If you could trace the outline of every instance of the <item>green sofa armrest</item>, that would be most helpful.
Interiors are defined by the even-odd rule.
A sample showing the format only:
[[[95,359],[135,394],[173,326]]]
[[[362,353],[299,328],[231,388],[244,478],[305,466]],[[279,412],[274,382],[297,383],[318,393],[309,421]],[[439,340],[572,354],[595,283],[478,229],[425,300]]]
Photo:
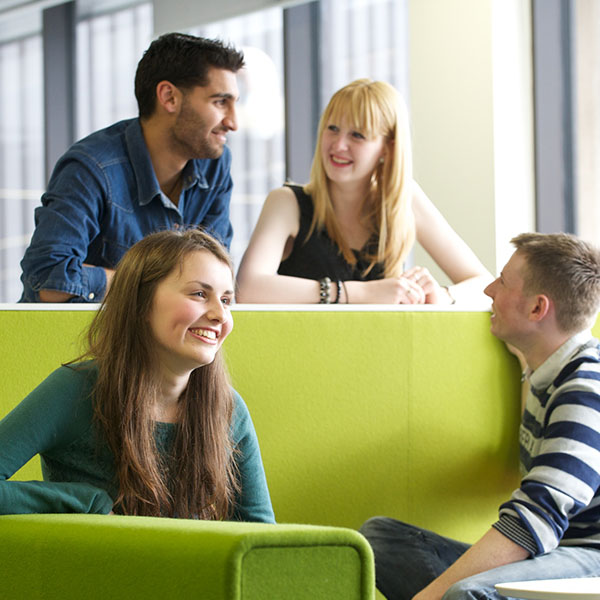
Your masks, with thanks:
[[[8,515],[0,517],[0,594],[8,600],[99,599],[151,600],[168,598],[212,600],[324,599],[365,600],[374,598],[374,572],[372,552],[366,540],[357,532],[349,529],[303,525],[275,525],[248,523],[195,521],[138,517],[69,514],[65,515]]]

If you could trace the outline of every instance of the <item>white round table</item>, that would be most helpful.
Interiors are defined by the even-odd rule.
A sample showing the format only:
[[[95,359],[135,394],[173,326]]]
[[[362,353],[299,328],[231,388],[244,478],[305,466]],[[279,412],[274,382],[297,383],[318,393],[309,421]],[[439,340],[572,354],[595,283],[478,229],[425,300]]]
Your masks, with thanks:
[[[600,577],[591,577],[589,578],[580,578],[511,582],[496,584],[495,588],[504,596],[527,600],[600,600]]]

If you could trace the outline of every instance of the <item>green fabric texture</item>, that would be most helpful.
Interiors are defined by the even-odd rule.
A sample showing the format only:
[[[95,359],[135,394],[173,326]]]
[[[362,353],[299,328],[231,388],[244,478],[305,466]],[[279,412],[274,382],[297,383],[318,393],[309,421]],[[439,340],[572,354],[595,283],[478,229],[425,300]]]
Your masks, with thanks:
[[[361,581],[361,558],[355,548],[338,546],[318,547],[307,547],[287,548],[283,554],[280,547],[268,548],[257,548],[247,554],[244,560],[244,572],[242,578],[243,597],[254,600],[262,600],[266,598],[284,598],[288,600],[307,598],[338,598],[346,600],[358,600],[363,597]]]
[[[520,413],[518,362],[489,331],[489,313],[442,311],[233,311],[235,327],[224,347],[234,385],[248,405],[257,433],[277,522],[356,528],[372,515],[388,515],[469,542],[476,540],[496,520],[498,505],[507,499],[519,481],[516,436]],[[286,544],[289,559],[274,559],[285,529],[274,527],[281,539],[262,544],[240,562],[224,552],[229,524],[219,524],[214,536],[187,542],[203,523],[173,523],[163,536],[163,519],[135,528],[125,517],[63,516],[34,516],[0,517],[0,578],[14,570],[13,584],[35,586],[42,576],[52,578],[63,593],[43,598],[83,598],[96,588],[119,587],[127,592],[139,589],[157,593],[146,598],[183,597],[211,598],[220,596],[184,595],[203,578],[223,590],[226,582],[253,590],[254,598],[300,598],[301,589],[310,590],[310,598],[346,598],[352,595],[317,595],[310,581],[348,558],[348,546],[333,558],[328,547],[313,553],[323,569],[314,571],[304,545]],[[94,313],[84,310],[0,310],[1,417],[62,362],[78,356],[80,335]],[[23,480],[40,478],[39,462],[36,458],[16,475]],[[77,545],[66,545],[62,562],[47,550],[56,546],[62,553],[61,539],[75,537]],[[248,560],[248,570],[234,576],[231,566]],[[166,577],[180,594],[162,587],[161,576]],[[91,528],[83,535],[72,525],[87,522]],[[366,560],[361,578],[370,577],[372,565]],[[233,523],[245,537],[255,530]],[[171,573],[179,561],[187,561],[185,569]],[[328,584],[320,579],[315,588],[326,591]],[[332,570],[346,573],[352,564]],[[278,595],[265,596],[265,589],[276,590]],[[24,593],[17,598],[37,597]],[[600,323],[593,332],[600,335]]]
[[[299,525],[276,525],[226,522],[222,523],[136,517],[112,517],[101,515],[8,515],[0,517],[2,540],[0,547],[0,578],[3,598],[11,599],[112,600],[142,600],[165,598],[196,598],[204,600],[264,600],[282,598],[293,600],[345,599],[371,600],[374,596],[374,577],[370,547],[364,538],[353,530]]]
[[[246,402],[256,429],[277,522],[307,523],[356,528],[372,515],[389,515],[465,541],[474,541],[497,519],[497,508],[518,484],[518,449],[515,441],[520,415],[518,362],[489,331],[489,312],[353,311],[234,311],[235,326],[224,347],[234,385]],[[13,407],[61,362],[76,357],[80,350],[80,334],[94,314],[88,310],[0,310],[0,366],[3,378],[0,397],[0,416]],[[17,475],[22,479],[40,478],[37,458]],[[444,498],[444,511],[439,509],[439,497]],[[600,334],[599,323],[593,332]]]

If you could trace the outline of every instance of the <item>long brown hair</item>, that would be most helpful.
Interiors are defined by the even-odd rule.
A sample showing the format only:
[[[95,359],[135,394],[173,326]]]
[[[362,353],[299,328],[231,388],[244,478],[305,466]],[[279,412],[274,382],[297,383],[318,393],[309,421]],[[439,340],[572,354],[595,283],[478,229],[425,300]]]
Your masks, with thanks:
[[[168,461],[162,460],[155,443],[152,409],[159,392],[158,371],[153,350],[155,344],[148,320],[157,285],[191,253],[201,251],[211,253],[233,271],[231,261],[225,249],[215,240],[199,230],[190,229],[182,232],[164,231],[150,235],[136,244],[124,255],[117,268],[110,288],[88,331],[88,356],[95,360],[99,372],[94,392],[94,413],[114,456],[119,489],[114,509],[124,514],[188,518],[221,519],[230,517],[239,483],[230,436],[233,399],[230,383],[220,350],[212,363],[194,370],[180,399],[180,414],[172,455]]]
[[[415,225],[412,207],[412,155],[407,110],[397,91],[387,82],[358,79],[340,89],[334,94],[322,115],[318,128],[317,141],[309,182],[303,189],[313,198],[314,214],[309,235],[316,229],[325,228],[329,236],[338,246],[346,261],[351,264],[356,264],[356,257],[340,232],[330,196],[327,178],[321,156],[321,147],[323,131],[330,123],[348,119],[349,124],[370,139],[381,134],[385,139],[388,149],[385,161],[377,166],[372,176],[370,194],[365,200],[372,208],[367,216],[369,225],[378,238],[377,253],[369,257],[370,263],[365,275],[378,263],[383,263],[385,277],[397,276],[402,273],[403,263],[415,242]]]

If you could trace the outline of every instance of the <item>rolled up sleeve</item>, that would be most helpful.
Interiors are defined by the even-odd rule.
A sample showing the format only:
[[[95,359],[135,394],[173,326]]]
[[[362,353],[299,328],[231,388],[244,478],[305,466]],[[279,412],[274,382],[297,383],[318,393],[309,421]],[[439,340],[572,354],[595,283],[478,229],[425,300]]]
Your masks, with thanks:
[[[75,295],[71,302],[99,302],[106,291],[106,274],[103,268],[98,266],[90,267],[84,266],[90,244],[99,234],[104,194],[102,182],[103,175],[100,169],[94,169],[91,161],[78,160],[72,157],[65,157],[57,165],[47,191],[42,197],[42,206],[35,210],[35,230],[30,244],[21,263],[24,292],[22,301],[38,302],[40,290],[55,290]]]

